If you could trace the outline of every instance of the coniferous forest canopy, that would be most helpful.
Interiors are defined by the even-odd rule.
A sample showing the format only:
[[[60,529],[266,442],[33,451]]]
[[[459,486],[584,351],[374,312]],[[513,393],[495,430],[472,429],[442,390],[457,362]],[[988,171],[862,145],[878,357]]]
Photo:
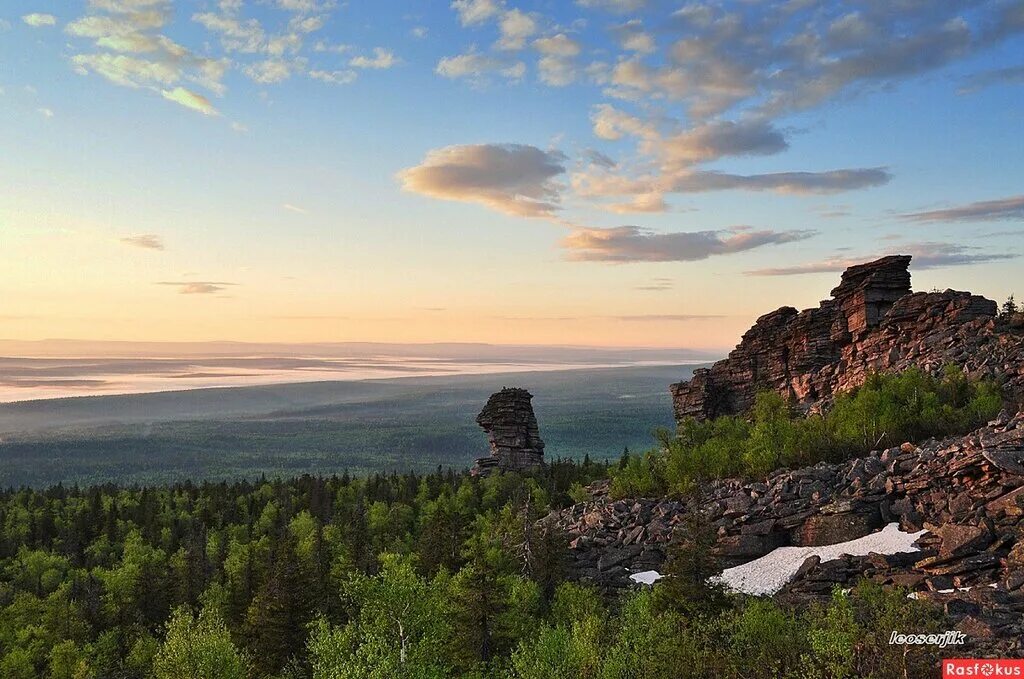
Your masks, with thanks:
[[[0,592],[0,675],[10,679],[110,677],[220,677],[611,677],[746,676],[751,667],[772,668],[772,676],[886,677],[905,666],[913,677],[931,668],[930,653],[888,646],[887,630],[901,624],[938,630],[939,614],[899,592],[863,587],[848,597],[838,594],[829,605],[802,612],[789,612],[768,601],[732,597],[706,584],[715,571],[698,528],[678,544],[666,570],[672,583],[606,600],[593,590],[562,581],[564,545],[557,532],[530,527],[551,508],[571,502],[568,490],[607,473],[604,464],[556,462],[539,476],[501,475],[479,480],[449,472],[367,477],[300,478],[290,481],[135,488],[106,487],[9,491],[0,498],[4,584]]]
[[[678,528],[661,583],[611,596],[565,580],[566,539],[545,515],[587,497],[587,484],[611,476],[614,488],[637,483],[639,469],[678,468],[677,457],[714,463],[719,446],[745,439],[748,452],[731,471],[755,477],[776,466],[801,462],[808,428],[836,444],[825,451],[833,459],[863,452],[873,441],[842,433],[871,434],[866,424],[903,427],[890,435],[924,437],[971,427],[1001,405],[996,386],[951,375],[938,379],[913,372],[871,380],[819,422],[793,419],[784,403],[762,396],[749,426],[730,418],[681,425],[678,437],[664,437],[661,450],[612,462],[556,460],[532,474],[507,473],[480,478],[441,469],[423,474],[306,476],[285,480],[162,485],[25,488],[0,494],[0,675],[6,678],[195,677],[241,678],[432,677],[745,677],[755,667],[763,677],[929,677],[940,649],[888,644],[890,629],[944,630],[941,611],[907,597],[905,591],[863,584],[806,609],[789,609],[768,600],[731,594],[712,583],[720,569],[710,554],[715,535],[695,519]],[[680,472],[643,477],[677,495],[709,474],[692,464]]]

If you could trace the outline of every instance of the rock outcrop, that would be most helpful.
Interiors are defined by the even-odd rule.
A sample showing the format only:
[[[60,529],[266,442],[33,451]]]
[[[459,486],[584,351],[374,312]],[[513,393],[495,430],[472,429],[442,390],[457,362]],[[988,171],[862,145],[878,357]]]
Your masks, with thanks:
[[[538,424],[531,404],[532,396],[526,389],[506,387],[490,396],[479,416],[475,420],[486,433],[490,444],[490,456],[477,459],[471,472],[475,475],[487,474],[496,471],[524,471],[543,464],[544,441],[540,438]]]
[[[550,519],[570,540],[572,576],[611,591],[630,585],[629,574],[660,567],[675,529],[688,513],[698,513],[717,530],[716,553],[726,567],[759,558],[780,546],[833,544],[859,538],[893,521],[906,531],[928,530],[918,542],[921,552],[888,556],[845,557],[824,562],[809,561],[778,597],[800,601],[829,594],[833,588],[864,578],[911,589],[916,597],[936,600],[958,626],[991,651],[1024,654],[1024,506],[1024,411],[1014,416],[1006,414],[967,436],[928,441],[919,446],[908,443],[840,464],[820,464],[809,468],[776,472],[764,482],[716,481],[686,500],[654,499],[609,500],[601,483],[593,488],[596,498],[555,513]]]
[[[870,372],[895,372],[914,366],[937,373],[945,364],[957,365],[970,374],[994,376],[1005,381],[1008,394],[1019,400],[1024,394],[1024,333],[998,318],[996,302],[970,293],[955,291],[911,293],[908,255],[895,255],[846,269],[840,283],[818,307],[798,312],[794,307],[784,307],[760,317],[729,356],[707,369],[696,370],[692,379],[671,386],[676,420],[692,417],[702,419],[749,410],[758,391],[775,390],[809,410],[825,405],[834,394],[859,386]]]
[[[662,567],[678,527],[696,516],[717,531],[713,550],[724,568],[748,563],[781,547],[835,545],[866,536],[895,521],[906,532],[926,531],[916,542],[917,552],[892,555],[845,556],[835,559],[808,558],[776,598],[799,604],[829,595],[833,589],[863,578],[910,589],[915,597],[936,600],[960,630],[968,633],[977,652],[1024,655],[1024,413],[1004,414],[971,434],[881,450],[848,462],[777,471],[761,482],[729,479],[708,483],[685,499],[609,499],[607,481],[590,486],[593,499],[554,513],[545,520],[569,539],[571,576],[610,592],[632,585],[629,575]],[[773,389],[810,411],[827,407],[836,394],[858,387],[872,372],[897,372],[914,366],[934,374],[951,364],[973,377],[994,377],[1002,383],[1009,402],[1020,404],[1024,391],[1024,329],[1014,317],[999,318],[995,302],[963,291],[911,293],[908,256],[891,256],[847,269],[828,300],[803,312],[786,306],[759,318],[728,357],[672,388],[676,418],[706,418],[748,411],[758,390]]]

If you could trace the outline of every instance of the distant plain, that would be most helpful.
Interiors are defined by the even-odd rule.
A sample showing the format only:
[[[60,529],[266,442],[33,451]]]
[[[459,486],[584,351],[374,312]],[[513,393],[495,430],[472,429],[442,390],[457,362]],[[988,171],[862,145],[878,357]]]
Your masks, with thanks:
[[[641,450],[651,446],[653,429],[672,425],[669,385],[692,374],[693,364],[676,364],[393,378],[185,390],[154,393],[81,397],[0,404],[0,486],[118,483],[148,484],[189,480],[198,481],[312,474],[424,471],[439,467],[462,469],[487,452],[487,440],[473,420],[490,393],[504,386],[522,386],[531,390],[548,458],[616,459],[625,449]]]

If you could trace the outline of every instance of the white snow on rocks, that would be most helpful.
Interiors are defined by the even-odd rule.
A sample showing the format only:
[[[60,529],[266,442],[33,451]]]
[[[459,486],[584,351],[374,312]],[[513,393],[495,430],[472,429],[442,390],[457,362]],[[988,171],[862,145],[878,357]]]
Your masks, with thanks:
[[[637,583],[647,585],[653,585],[656,581],[664,577],[666,577],[654,570],[650,570],[632,574],[629,579]]]
[[[922,530],[914,533],[900,532],[898,523],[891,523],[880,531],[851,541],[831,545],[807,547],[781,547],[758,559],[723,571],[717,580],[724,583],[729,589],[752,595],[769,595],[777,592],[790,581],[807,558],[816,555],[824,562],[846,555],[855,556],[865,556],[871,553],[886,555],[920,551],[912,544],[927,531]]]

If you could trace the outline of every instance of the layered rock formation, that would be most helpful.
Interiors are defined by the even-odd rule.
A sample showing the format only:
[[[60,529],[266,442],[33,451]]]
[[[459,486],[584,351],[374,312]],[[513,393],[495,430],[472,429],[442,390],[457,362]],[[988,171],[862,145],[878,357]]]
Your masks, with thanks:
[[[866,577],[882,583],[911,588],[919,598],[935,599],[964,631],[987,647],[1001,652],[1024,653],[1020,640],[1024,630],[1024,460],[1024,414],[1005,415],[969,435],[882,450],[842,464],[821,464],[801,470],[777,472],[763,482],[721,481],[710,484],[687,501],[645,499],[609,501],[600,485],[594,488],[597,498],[556,513],[550,520],[569,536],[573,577],[612,590],[629,585],[629,574],[660,567],[675,527],[687,513],[697,512],[717,530],[716,552],[725,567],[748,562],[781,546],[833,544],[859,538],[894,520],[906,531],[929,530],[918,542],[921,552],[891,556],[846,557],[822,563],[809,560],[779,597],[801,600],[830,594],[832,588]]]
[[[491,395],[476,421],[487,435],[490,446],[490,456],[477,459],[471,473],[475,475],[487,474],[496,471],[524,471],[543,464],[544,441],[540,438],[538,424],[531,404],[532,396],[526,389],[507,387]]]
[[[846,269],[840,283],[818,307],[801,311],[786,306],[760,317],[729,356],[708,369],[697,370],[691,380],[671,386],[676,419],[692,417],[702,419],[749,410],[758,391],[773,389],[808,409],[822,406],[835,394],[859,386],[872,371],[899,371],[914,366],[937,373],[946,364],[958,365],[971,374],[996,376],[1006,382],[1007,393],[1019,399],[1024,393],[1024,334],[998,319],[996,302],[963,291],[911,293],[909,272],[910,256],[896,255]]]

